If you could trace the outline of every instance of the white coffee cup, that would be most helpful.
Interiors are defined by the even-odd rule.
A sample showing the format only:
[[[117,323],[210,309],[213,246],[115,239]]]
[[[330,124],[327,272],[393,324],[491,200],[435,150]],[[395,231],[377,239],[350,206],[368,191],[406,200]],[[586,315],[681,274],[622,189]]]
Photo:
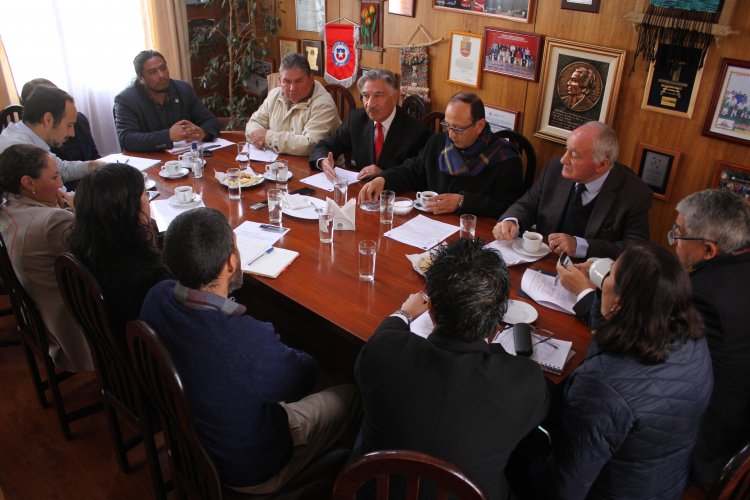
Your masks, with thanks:
[[[180,186],[175,189],[175,195],[178,203],[185,204],[191,203],[193,200],[193,188],[190,186]]]
[[[162,168],[169,176],[174,176],[178,175],[180,171],[181,165],[180,161],[172,160],[165,162]]]
[[[535,232],[527,231],[523,233],[523,244],[522,242],[523,249],[529,252],[535,253],[540,250],[543,238],[542,234]]]
[[[266,172],[269,172],[274,179],[276,179],[276,177],[277,163],[272,163],[270,164],[266,164],[265,167]]]
[[[609,275],[609,274],[614,261],[609,258],[600,258],[591,263],[589,270],[589,278],[594,285],[601,290],[604,279]]]
[[[416,195],[417,201],[424,207],[426,207],[429,200],[431,198],[438,195],[438,193],[433,191],[423,191],[421,192],[417,192]]]
[[[188,152],[177,156],[180,163],[183,168],[192,169],[192,164],[193,156],[191,152]]]

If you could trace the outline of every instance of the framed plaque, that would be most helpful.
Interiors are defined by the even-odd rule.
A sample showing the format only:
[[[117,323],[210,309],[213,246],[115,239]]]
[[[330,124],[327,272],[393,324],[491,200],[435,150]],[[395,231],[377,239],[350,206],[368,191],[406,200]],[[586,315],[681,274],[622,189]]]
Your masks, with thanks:
[[[447,80],[452,83],[463,85],[474,88],[479,88],[481,79],[482,41],[482,35],[465,32],[451,32],[449,71]]]
[[[670,197],[675,175],[680,161],[680,153],[676,151],[664,148],[640,143],[638,149],[637,156],[639,168],[638,169],[638,176],[652,189],[654,197],[661,200],[668,201]]]

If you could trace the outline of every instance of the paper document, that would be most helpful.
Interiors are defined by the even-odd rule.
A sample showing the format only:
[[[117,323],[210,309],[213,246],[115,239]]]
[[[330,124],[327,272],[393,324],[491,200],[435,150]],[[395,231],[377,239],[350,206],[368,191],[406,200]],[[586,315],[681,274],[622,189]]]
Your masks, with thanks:
[[[301,182],[323,189],[330,192],[334,189],[333,183],[329,180],[324,172],[320,172],[320,173],[301,179]],[[347,170],[339,167],[335,167],[335,173],[338,178],[346,179],[350,185],[359,181],[357,178],[358,172]]]
[[[495,240],[485,246],[485,248],[491,248],[500,252],[507,266],[509,266],[533,262],[540,259],[541,257],[526,256],[519,253],[512,249],[513,240]]]
[[[141,158],[118,153],[114,153],[98,159],[106,163],[120,163],[127,164],[136,168],[141,171],[145,170],[156,164],[160,163],[160,160],[147,158]]]
[[[411,332],[424,338],[427,338],[432,332],[434,328],[434,325],[429,314],[429,311],[425,311],[419,316],[413,320],[409,326]]]
[[[426,250],[431,248],[438,244],[459,230],[458,226],[453,225],[434,220],[422,215],[418,216],[399,226],[384,233],[384,235],[400,242]]]
[[[173,206],[166,200],[156,200],[150,202],[151,214],[157,225],[158,230],[161,232],[166,231],[173,220],[187,209]],[[206,207],[202,199],[200,202],[194,205],[190,205],[189,209],[201,207]]]
[[[574,355],[575,351],[572,350],[572,342],[558,339],[553,339],[545,340],[541,335],[532,334],[533,354],[529,357],[536,362],[546,371],[560,375],[563,371],[565,363]],[[509,327],[502,331],[493,339],[492,343],[497,343],[501,344],[505,351],[512,355],[516,355],[513,334],[513,328]]]
[[[218,138],[211,142],[206,142],[198,141],[198,147],[207,150],[219,149],[231,145],[235,144],[235,143],[222,138]],[[173,142],[173,148],[167,150],[169,153],[176,154],[184,153],[190,151],[192,142],[181,141]]]
[[[576,295],[564,288],[561,284],[557,283],[555,276],[550,276],[534,270],[528,269],[524,272],[520,289],[540,305],[569,314],[575,314],[573,307],[577,299]]]
[[[250,143],[245,146],[244,151],[248,153],[251,160],[265,162],[273,162],[278,158],[279,154],[270,149],[260,149]]]
[[[287,233],[291,228],[282,228],[284,231],[278,232],[262,228],[269,225],[250,221],[245,221],[236,228],[234,230],[239,243],[240,239],[255,242],[260,242],[267,248],[273,245]]]

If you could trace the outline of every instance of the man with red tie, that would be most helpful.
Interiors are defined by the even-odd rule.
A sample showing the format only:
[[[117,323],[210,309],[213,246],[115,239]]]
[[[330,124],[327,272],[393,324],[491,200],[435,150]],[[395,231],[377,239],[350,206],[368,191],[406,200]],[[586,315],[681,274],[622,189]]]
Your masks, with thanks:
[[[427,128],[420,122],[411,117],[397,105],[398,95],[398,87],[395,76],[391,71],[380,69],[367,71],[357,83],[364,107],[351,112],[347,121],[338,129],[324,138],[315,145],[310,156],[310,165],[325,172],[330,179],[334,178],[334,160],[341,155],[350,153],[353,161],[353,167],[358,170],[360,179],[370,178],[393,166],[401,164],[407,159],[417,155],[429,136]]]

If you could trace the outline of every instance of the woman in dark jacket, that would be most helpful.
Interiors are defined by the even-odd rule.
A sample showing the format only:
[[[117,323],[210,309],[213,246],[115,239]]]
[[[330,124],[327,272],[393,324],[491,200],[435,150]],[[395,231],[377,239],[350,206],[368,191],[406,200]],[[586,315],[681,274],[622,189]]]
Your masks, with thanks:
[[[74,224],[67,240],[67,247],[92,273],[101,287],[104,295],[111,327],[116,335],[123,334],[126,322],[138,317],[143,299],[150,288],[155,284],[171,276],[162,261],[156,243],[156,235],[150,223],[150,206],[145,192],[144,177],[136,168],[121,164],[110,164],[90,172],[80,181],[75,195],[76,211]]]
[[[631,246],[619,257],[602,283],[602,320],[594,329],[592,344],[586,359],[571,375],[566,386],[560,433],[553,443],[554,451],[546,465],[545,498],[584,499],[648,499],[679,499],[685,489],[691,452],[696,442],[698,428],[709,401],[713,385],[711,362],[699,316],[691,304],[691,289],[688,275],[674,256],[664,248],[647,243],[639,243]]]

